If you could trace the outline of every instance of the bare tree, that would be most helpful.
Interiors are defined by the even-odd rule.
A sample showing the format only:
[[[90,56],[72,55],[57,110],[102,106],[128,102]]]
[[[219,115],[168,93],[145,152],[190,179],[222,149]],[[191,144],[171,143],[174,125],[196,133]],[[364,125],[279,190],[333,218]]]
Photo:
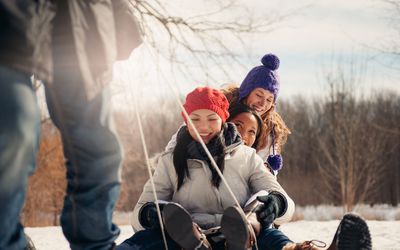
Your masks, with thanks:
[[[388,26],[392,31],[392,36],[387,38],[379,49],[383,54],[389,56],[390,60],[388,66],[396,70],[400,70],[400,65],[399,61],[400,55],[400,46],[399,42],[400,38],[400,0],[381,0],[386,4],[388,11]]]
[[[314,115],[312,101],[301,96],[297,96],[285,101],[281,99],[277,107],[282,115],[286,123],[291,129],[291,133],[286,144],[285,144],[282,152],[284,165],[283,169],[278,176],[279,181],[285,189],[295,200],[297,205],[317,205],[323,202],[328,202],[320,196],[321,185],[321,179],[316,168],[317,146],[316,139],[315,126],[317,117]]]
[[[370,103],[364,103],[361,96],[356,96],[355,89],[362,81],[362,75],[357,75],[355,70],[351,69],[349,74],[343,68],[339,67],[336,71],[327,74],[325,80],[330,88],[329,95],[323,105],[318,108],[320,116],[324,118],[319,125],[318,138],[319,151],[324,157],[318,160],[318,165],[322,176],[325,180],[327,195],[341,203],[346,211],[351,211],[355,205],[361,202],[365,202],[368,197],[373,194],[382,179],[383,171],[375,171],[381,167],[383,163],[380,159],[385,154],[384,147],[386,142],[384,137],[369,123],[370,118],[368,116],[370,107]],[[354,68],[355,65],[351,65],[350,68]]]
[[[374,129],[380,132],[386,139],[387,143],[384,149],[389,154],[383,156],[381,160],[385,162],[385,166],[382,170],[386,172],[385,181],[381,184],[380,191],[375,199],[379,202],[391,203],[393,206],[397,206],[400,201],[400,131],[399,127],[400,119],[400,102],[399,95],[395,93],[386,91],[381,92],[376,94],[373,104],[371,108],[375,118],[371,123]]]
[[[250,43],[248,34],[257,34],[270,32],[283,20],[293,14],[296,10],[282,10],[287,13],[277,10],[269,11],[267,15],[257,16],[247,3],[233,0],[216,0],[204,2],[194,1],[188,1],[132,0],[131,4],[142,28],[145,38],[145,43],[153,48],[157,55],[162,56],[183,74],[193,77],[191,68],[207,69],[211,65],[219,69],[226,74],[230,72],[233,64],[242,65],[240,58],[248,52],[246,44]],[[266,2],[261,4],[256,6],[265,6]]]
[[[382,172],[376,171],[380,162],[375,150],[379,150],[382,145],[374,134],[368,134],[367,129],[363,125],[355,106],[354,104],[347,105],[342,102],[346,102],[347,96],[343,96],[343,100],[334,100],[326,108],[334,111],[327,123],[322,129],[327,131],[321,133],[318,139],[318,144],[325,159],[320,159],[318,162],[321,174],[326,181],[327,193],[340,200],[346,211],[351,211],[356,203],[365,201],[366,197],[374,191],[382,176]],[[355,112],[349,116],[336,113],[343,108],[347,112]],[[367,151],[369,154],[362,153],[363,150]]]
[[[326,90],[330,93],[326,98],[320,97],[313,99],[305,100],[300,97],[295,97],[287,101],[280,100],[279,108],[292,132],[283,150],[284,167],[278,176],[279,181],[298,205],[317,205],[322,203],[345,204],[348,210],[358,203],[374,204],[379,203],[389,203],[395,206],[399,204],[400,195],[400,136],[397,132],[400,122],[400,97],[397,93],[381,90],[367,96],[356,96],[352,88],[341,86],[336,70],[328,79],[332,86]],[[349,79],[344,77],[346,84],[350,84]]]

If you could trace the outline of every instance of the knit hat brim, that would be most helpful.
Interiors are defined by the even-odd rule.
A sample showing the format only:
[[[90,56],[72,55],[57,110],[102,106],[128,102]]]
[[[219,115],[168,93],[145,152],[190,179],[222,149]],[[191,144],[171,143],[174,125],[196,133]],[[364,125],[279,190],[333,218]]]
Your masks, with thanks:
[[[229,103],[223,93],[218,90],[208,87],[199,87],[194,90],[187,95],[186,100],[183,106],[188,115],[196,110],[203,109],[207,109],[212,111],[216,113],[221,119],[224,124],[229,115],[228,109],[229,107]],[[187,120],[185,116],[182,111],[182,115],[185,122],[187,125]]]

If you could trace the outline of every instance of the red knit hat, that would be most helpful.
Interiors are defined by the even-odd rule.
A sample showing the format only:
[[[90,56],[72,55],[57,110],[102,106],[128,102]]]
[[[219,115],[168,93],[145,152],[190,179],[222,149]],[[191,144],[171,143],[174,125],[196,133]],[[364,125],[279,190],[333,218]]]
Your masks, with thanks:
[[[222,120],[223,124],[229,116],[228,107],[229,109],[229,103],[223,93],[215,89],[208,87],[199,87],[190,92],[186,97],[186,101],[183,105],[188,115],[195,110],[202,109],[207,109],[212,111],[218,114],[218,115]],[[182,114],[183,118],[187,125],[187,120],[183,113]]]

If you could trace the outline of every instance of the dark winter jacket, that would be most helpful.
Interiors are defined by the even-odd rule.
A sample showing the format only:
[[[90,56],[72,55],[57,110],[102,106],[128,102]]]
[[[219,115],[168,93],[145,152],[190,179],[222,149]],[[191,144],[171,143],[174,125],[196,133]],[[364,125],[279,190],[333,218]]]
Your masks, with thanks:
[[[56,67],[68,67],[68,65],[79,63],[83,79],[83,86],[89,99],[95,95],[111,80],[112,66],[117,59],[127,59],[131,51],[141,43],[140,33],[134,16],[130,8],[128,0],[89,0],[85,1],[77,0],[35,0],[0,0],[0,65],[4,65],[24,72],[36,74],[38,78],[50,83],[52,79],[53,66],[52,59],[57,61]]]

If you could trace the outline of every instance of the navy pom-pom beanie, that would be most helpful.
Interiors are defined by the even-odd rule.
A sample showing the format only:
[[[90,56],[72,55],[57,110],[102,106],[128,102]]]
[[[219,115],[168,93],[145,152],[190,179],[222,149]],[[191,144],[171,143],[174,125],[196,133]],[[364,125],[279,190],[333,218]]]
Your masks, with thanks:
[[[283,166],[283,160],[280,154],[276,154],[278,155],[269,155],[267,160],[268,164],[271,168],[272,170],[277,171],[281,170]]]
[[[256,88],[262,88],[271,92],[274,96],[274,100],[276,101],[279,90],[279,78],[278,74],[276,70],[279,68],[280,62],[279,58],[273,54],[267,54],[261,59],[262,65],[256,67],[251,70],[247,75],[241,84],[239,88],[239,101],[246,97]]]

